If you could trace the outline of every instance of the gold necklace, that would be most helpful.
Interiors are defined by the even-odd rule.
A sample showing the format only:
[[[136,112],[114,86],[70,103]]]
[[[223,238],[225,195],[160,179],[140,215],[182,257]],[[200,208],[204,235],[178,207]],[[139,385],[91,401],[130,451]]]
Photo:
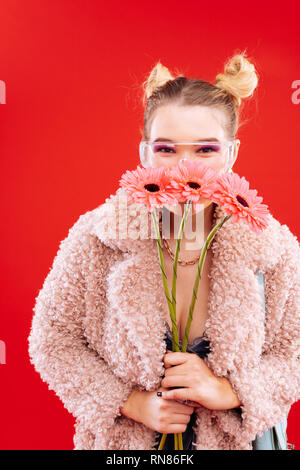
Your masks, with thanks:
[[[188,261],[182,260],[179,258],[178,257],[178,262],[179,264],[184,266],[188,265],[192,265],[196,263],[200,259],[201,253],[200,254],[196,259],[195,259]],[[161,238],[166,249],[169,255],[174,262],[175,255],[171,250],[167,240],[162,237],[162,232],[161,234]],[[160,219],[159,224],[161,229],[161,225],[162,221]],[[209,250],[211,246],[209,246],[207,251]],[[160,231],[161,233],[161,230]]]
[[[175,255],[171,250],[167,240],[162,237],[162,229],[161,231],[162,223],[162,218],[160,215],[159,221],[160,235],[164,245],[169,255],[174,262]],[[182,260],[178,257],[178,262],[179,264],[184,266],[188,265],[192,265],[196,263],[200,259],[201,253],[200,254],[196,259],[188,261]],[[210,245],[207,250],[208,251],[211,247],[211,245]],[[214,209],[215,211],[216,204],[214,204]]]
[[[200,254],[196,259],[188,261],[182,260],[179,257],[178,259],[178,263],[182,265],[192,265],[196,263],[200,259],[201,253]],[[172,260],[174,260],[175,256],[173,252],[172,252],[166,239],[163,238],[163,243],[169,254]],[[207,252],[210,248],[210,246],[209,246]]]

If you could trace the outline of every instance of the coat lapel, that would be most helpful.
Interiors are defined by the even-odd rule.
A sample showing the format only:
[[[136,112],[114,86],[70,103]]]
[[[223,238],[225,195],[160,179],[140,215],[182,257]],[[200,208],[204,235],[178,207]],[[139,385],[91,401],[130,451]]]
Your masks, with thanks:
[[[104,244],[123,253],[123,258],[112,266],[107,277],[107,306],[103,322],[104,333],[101,353],[119,377],[148,390],[155,390],[159,385],[164,372],[163,359],[166,349],[164,338],[166,330],[165,319],[169,312],[163,288],[161,270],[159,265],[157,248],[151,216],[145,207],[135,203],[128,203],[125,191],[120,187],[116,193],[107,199],[105,203],[97,208],[98,214],[92,231]],[[205,361],[216,375],[224,375],[238,367],[257,363],[264,340],[264,316],[259,287],[255,273],[259,268],[263,271],[277,260],[276,243],[272,243],[280,224],[270,215],[267,229],[258,235],[251,231],[244,222],[233,224],[230,219],[218,231],[211,245],[213,256],[209,275],[210,283],[206,329],[211,351]],[[215,224],[226,215],[222,207],[217,206],[214,216]],[[249,343],[253,343],[251,349],[252,355],[247,354]]]

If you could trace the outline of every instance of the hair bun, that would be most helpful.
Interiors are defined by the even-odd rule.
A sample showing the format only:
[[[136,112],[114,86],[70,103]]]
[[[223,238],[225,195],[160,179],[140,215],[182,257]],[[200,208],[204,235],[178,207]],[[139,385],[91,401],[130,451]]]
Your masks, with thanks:
[[[152,95],[156,88],[163,86],[166,83],[170,80],[173,80],[175,77],[172,76],[167,67],[163,66],[160,62],[157,62],[157,63],[153,69],[152,69],[150,74],[148,78],[144,83],[145,94],[147,98],[147,99]]]
[[[241,98],[245,98],[253,94],[258,82],[258,77],[254,65],[247,60],[244,53],[234,55],[225,65],[224,72],[217,75],[215,86],[227,92],[233,96],[238,107],[241,103]]]

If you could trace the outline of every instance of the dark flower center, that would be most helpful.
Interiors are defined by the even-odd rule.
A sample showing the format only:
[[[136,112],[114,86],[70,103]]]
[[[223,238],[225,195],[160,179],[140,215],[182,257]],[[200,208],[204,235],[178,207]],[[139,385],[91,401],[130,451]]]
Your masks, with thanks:
[[[240,204],[244,206],[245,207],[249,207],[249,206],[246,200],[239,195],[237,195],[236,198]]]
[[[149,184],[144,185],[144,187],[147,191],[152,192],[156,192],[160,190],[159,186],[158,185],[153,183],[149,183]]]
[[[200,185],[196,182],[194,182],[190,181],[192,182],[187,182],[187,185],[192,188],[195,189],[201,188],[200,187]]]

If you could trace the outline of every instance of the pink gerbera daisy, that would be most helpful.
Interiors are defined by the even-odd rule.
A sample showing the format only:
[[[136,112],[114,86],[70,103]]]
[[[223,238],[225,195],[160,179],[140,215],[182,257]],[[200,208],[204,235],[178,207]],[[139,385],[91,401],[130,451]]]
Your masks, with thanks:
[[[121,187],[122,187],[126,190],[129,200],[144,204],[145,204],[150,211],[156,207],[160,207],[164,205],[174,205],[179,203],[176,196],[168,191],[170,180],[170,173],[168,167],[159,167],[155,168],[153,167],[143,168],[139,166],[134,171],[127,170],[122,176],[119,182]]]
[[[211,196],[214,190],[214,182],[218,174],[216,171],[199,161],[185,160],[186,161],[179,162],[177,166],[171,168],[170,192],[175,195],[180,202],[184,202],[187,200],[191,200],[195,205],[201,202],[201,198],[210,199]]]
[[[217,177],[214,193],[210,198],[219,205],[223,207],[226,214],[232,214],[232,222],[237,222],[242,220],[249,224],[250,229],[256,233],[260,232],[266,228],[268,224],[268,206],[264,204],[261,204],[263,198],[257,196],[257,190],[249,190],[249,184],[244,177],[240,177],[237,173],[223,173]]]

